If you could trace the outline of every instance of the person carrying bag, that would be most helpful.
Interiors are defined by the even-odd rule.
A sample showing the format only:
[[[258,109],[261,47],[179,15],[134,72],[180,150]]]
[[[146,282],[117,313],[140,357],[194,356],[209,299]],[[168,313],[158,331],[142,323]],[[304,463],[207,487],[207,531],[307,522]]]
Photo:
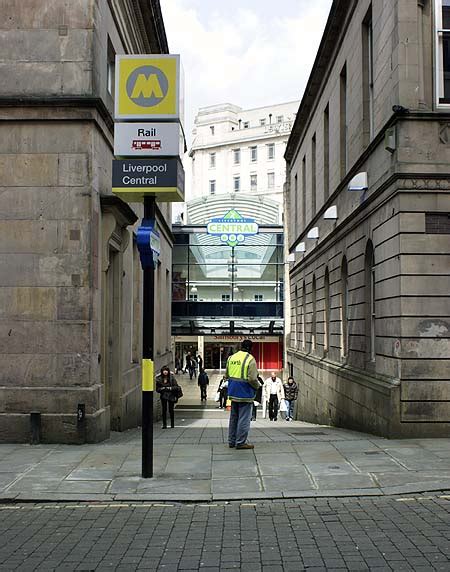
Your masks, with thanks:
[[[160,373],[156,378],[156,392],[160,394],[161,406],[162,411],[163,429],[167,429],[167,409],[169,412],[171,423],[171,428],[174,428],[174,405],[183,394],[181,387],[178,384],[174,376],[170,371],[169,366],[163,366]]]

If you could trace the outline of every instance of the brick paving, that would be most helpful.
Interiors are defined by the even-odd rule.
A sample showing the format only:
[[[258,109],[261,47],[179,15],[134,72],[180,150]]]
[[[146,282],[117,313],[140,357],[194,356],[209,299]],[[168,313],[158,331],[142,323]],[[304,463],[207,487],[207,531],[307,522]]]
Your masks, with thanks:
[[[450,496],[436,495],[424,497],[392,497],[263,501],[249,503],[235,502],[207,504],[108,503],[0,505],[0,570],[35,571],[148,570],[165,572],[192,571],[219,572],[233,569],[254,572],[299,572],[380,570],[450,571]]]

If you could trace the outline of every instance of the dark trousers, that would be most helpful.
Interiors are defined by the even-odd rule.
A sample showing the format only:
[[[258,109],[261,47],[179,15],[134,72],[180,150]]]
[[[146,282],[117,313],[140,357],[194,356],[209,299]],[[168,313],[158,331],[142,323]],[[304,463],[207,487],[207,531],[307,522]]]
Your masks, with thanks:
[[[224,408],[226,407],[227,395],[227,389],[224,389],[220,391],[219,402],[219,406],[220,408]]]
[[[272,420],[272,419],[276,420],[277,418],[279,404],[278,397],[275,393],[270,395],[269,404],[269,419]]]
[[[167,409],[168,407],[171,421],[171,426],[173,429],[174,425],[174,402],[165,399],[161,399],[162,413],[163,427],[167,427]]]
[[[257,416],[257,406],[255,405],[253,405],[252,418],[254,420],[256,420]]]
[[[201,399],[201,400],[205,399],[206,401],[207,397],[207,385],[200,385]]]

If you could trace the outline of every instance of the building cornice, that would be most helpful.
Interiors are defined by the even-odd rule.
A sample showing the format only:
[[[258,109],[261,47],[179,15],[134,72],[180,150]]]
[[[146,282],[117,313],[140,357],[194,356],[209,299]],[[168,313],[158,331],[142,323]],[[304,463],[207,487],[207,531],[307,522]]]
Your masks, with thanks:
[[[352,178],[356,175],[375,150],[384,140],[387,129],[401,122],[410,121],[445,121],[450,122],[450,112],[440,111],[436,112],[432,111],[425,111],[423,112],[410,112],[406,114],[400,114],[394,113],[388,120],[363,152],[355,162],[353,166],[339,184],[335,190],[328,198],[299,236],[289,246],[289,252],[294,252],[295,247],[304,240],[311,228],[315,226],[319,220],[321,220],[328,207],[335,203],[339,194],[344,192]],[[434,174],[429,174],[426,178],[433,178]],[[368,200],[372,195],[372,193],[364,203],[367,204]],[[443,178],[439,173],[436,177]]]
[[[137,54],[148,53],[169,53],[166,34],[159,0],[108,0],[108,4],[122,41],[127,53],[133,53]]]
[[[115,196],[106,196],[102,195],[100,198],[100,202],[103,211],[113,213],[120,227],[124,227],[134,225],[139,218],[130,206],[119,198]]]
[[[288,163],[292,160],[301,143],[304,134],[308,128],[312,114],[318,103],[319,97],[328,78],[335,61],[347,29],[349,22],[357,4],[357,0],[333,0],[323,36],[299,108],[288,142],[285,154],[285,158]]]
[[[105,122],[110,132],[114,133],[114,122],[111,114],[101,97],[83,96],[69,96],[59,95],[57,96],[19,96],[0,96],[0,108],[19,108],[23,107],[34,108],[42,108],[46,107],[55,108],[92,108],[96,110]],[[26,121],[30,118],[24,118]],[[75,118],[78,120],[81,118]]]

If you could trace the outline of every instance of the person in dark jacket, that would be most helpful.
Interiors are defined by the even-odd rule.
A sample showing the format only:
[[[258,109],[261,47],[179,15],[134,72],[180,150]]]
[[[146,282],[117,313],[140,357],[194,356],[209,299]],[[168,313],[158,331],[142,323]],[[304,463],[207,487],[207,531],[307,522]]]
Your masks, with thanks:
[[[256,391],[255,397],[253,405],[252,418],[250,420],[255,421],[257,416],[257,412],[258,404],[259,406],[262,402],[262,393],[263,389],[264,381],[260,376],[257,377],[258,381],[260,384],[260,386]]]
[[[174,406],[178,398],[178,384],[174,376],[170,371],[169,366],[163,366],[160,373],[156,378],[156,392],[160,394],[161,405],[162,409],[162,417],[163,423],[162,428],[167,429],[167,408],[169,411],[171,422],[171,428],[174,428]]]
[[[286,421],[293,421],[294,407],[295,401],[298,396],[298,387],[296,383],[293,378],[294,377],[289,377],[287,383],[284,383],[283,385],[285,397],[285,401],[287,406],[286,417]]]
[[[192,370],[192,357],[191,352],[188,352],[185,357],[185,368],[184,373],[188,373],[190,374]],[[193,378],[191,377],[190,377],[191,379]]]
[[[207,398],[207,387],[209,384],[209,378],[205,370],[201,368],[198,378],[198,385],[200,388],[201,397],[201,401],[205,400],[206,402]]]
[[[224,374],[221,380],[218,387],[219,397],[219,408],[222,409],[226,408],[226,404],[228,392],[228,381]]]
[[[181,361],[179,356],[177,355],[176,354],[175,361],[175,375],[177,375],[181,370],[181,372],[183,371]]]

